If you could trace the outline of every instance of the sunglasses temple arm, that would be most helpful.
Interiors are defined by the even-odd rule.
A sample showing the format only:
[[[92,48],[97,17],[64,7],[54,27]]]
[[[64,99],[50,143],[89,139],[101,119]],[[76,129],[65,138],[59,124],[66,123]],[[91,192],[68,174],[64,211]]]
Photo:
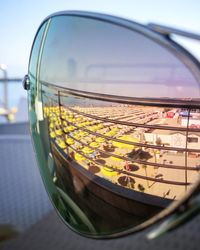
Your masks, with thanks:
[[[173,34],[185,37],[196,40],[200,41],[200,34],[197,34],[181,30],[166,26],[161,25],[154,23],[149,23],[148,22],[147,27],[155,32],[159,33],[166,36],[171,36],[169,35]]]
[[[182,205],[177,212],[168,218],[161,224],[155,229],[154,229],[147,234],[147,238],[151,240],[157,238],[161,236],[167,232],[172,231],[178,227],[184,224],[200,213],[200,194],[189,201],[189,204]]]

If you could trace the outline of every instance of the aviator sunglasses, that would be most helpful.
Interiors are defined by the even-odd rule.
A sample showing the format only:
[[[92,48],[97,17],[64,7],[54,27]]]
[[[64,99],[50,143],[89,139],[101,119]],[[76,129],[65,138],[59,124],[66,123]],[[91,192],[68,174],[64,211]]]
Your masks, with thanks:
[[[198,213],[200,208],[199,184],[200,156],[200,65],[198,60],[171,38],[171,33],[200,41],[199,35],[155,24],[142,25],[135,22],[103,14],[75,11],[68,11],[52,14],[43,21],[36,34],[31,51],[28,73],[24,78],[23,84],[28,94],[29,119],[32,139],[41,176],[52,204],[66,225],[79,234],[94,238],[113,238],[139,231],[159,222],[159,226],[149,233],[148,237],[153,238],[177,227]]]

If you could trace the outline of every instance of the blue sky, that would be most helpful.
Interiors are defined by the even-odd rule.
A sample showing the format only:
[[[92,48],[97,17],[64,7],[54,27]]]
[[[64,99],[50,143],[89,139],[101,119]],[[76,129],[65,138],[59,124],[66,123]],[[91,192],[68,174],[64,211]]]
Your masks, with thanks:
[[[0,1],[1,18],[0,37],[0,64],[2,63],[6,64],[9,76],[17,76],[21,77],[27,73],[27,68],[30,51],[33,39],[38,27],[43,19],[51,13],[63,10],[81,10],[101,12],[119,16],[134,20],[142,23],[155,22],[187,30],[193,32],[200,33],[200,17],[199,13],[200,7],[200,0],[169,0],[165,1],[159,0],[79,0],[55,0],[57,1],[43,0],[36,1],[20,0],[16,1],[12,0],[7,0],[5,1]],[[200,59],[200,42],[191,42],[186,39],[185,41],[181,40],[182,43],[186,46]]]

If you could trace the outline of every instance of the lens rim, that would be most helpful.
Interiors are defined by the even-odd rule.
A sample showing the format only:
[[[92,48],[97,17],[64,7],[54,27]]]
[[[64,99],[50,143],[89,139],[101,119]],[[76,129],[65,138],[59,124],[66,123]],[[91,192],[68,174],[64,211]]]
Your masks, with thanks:
[[[41,26],[47,21],[53,18],[60,16],[73,16],[82,17],[99,20],[105,22],[114,24],[139,33],[145,36],[159,44],[164,47],[177,57],[190,71],[194,76],[200,85],[200,64],[198,60],[186,50],[181,46],[172,40],[168,36],[164,36],[156,32],[149,29],[148,27],[135,22],[120,18],[104,14],[90,12],[78,11],[62,11],[53,14],[44,19],[44,20],[39,27],[34,40],[31,51],[30,56],[32,53],[34,43]],[[159,213],[150,219],[144,222],[139,225],[127,230],[121,232],[110,234],[102,235],[98,235],[86,234],[82,232],[78,231],[65,221],[57,207],[55,205],[50,195],[46,184],[41,172],[42,179],[47,192],[50,199],[55,209],[59,216],[67,227],[79,234],[90,238],[99,239],[106,239],[120,237],[134,233],[145,229],[160,221],[177,212],[180,208],[187,207],[188,202],[192,197],[197,195],[200,189],[200,178],[187,193],[178,201],[173,202],[169,206]],[[32,140],[35,152],[37,152],[37,148],[33,139]],[[27,91],[31,96],[31,88]],[[31,130],[32,139],[33,138],[32,129]],[[29,125],[32,127],[31,120]],[[29,59],[29,66],[30,64],[30,57]],[[189,103],[187,101],[187,106]]]

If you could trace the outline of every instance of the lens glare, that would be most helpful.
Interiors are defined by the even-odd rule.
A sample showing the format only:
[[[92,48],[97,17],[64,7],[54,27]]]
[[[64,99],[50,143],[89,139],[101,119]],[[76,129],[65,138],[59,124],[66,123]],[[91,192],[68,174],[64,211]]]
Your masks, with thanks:
[[[180,60],[165,48],[143,35],[123,27],[103,21],[80,17],[62,16],[53,18],[45,25],[40,50],[37,55],[38,61],[34,60],[38,68],[36,74],[30,71],[31,90],[29,92],[29,112],[31,124],[31,129],[41,174],[52,201],[66,223],[77,232],[92,236],[100,236],[111,235],[125,231],[135,227],[148,220],[168,206],[173,201],[179,200],[199,177],[200,159],[200,110],[189,106],[188,103],[199,102],[199,85],[193,76]]]

